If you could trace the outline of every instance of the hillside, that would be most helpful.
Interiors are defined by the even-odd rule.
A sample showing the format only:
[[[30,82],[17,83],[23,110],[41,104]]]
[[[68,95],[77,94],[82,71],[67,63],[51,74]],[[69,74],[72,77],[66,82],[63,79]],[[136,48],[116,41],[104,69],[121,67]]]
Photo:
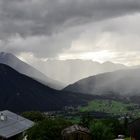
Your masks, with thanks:
[[[17,71],[30,77],[35,78],[33,79],[37,80],[42,83],[52,88],[58,89],[62,89],[64,85],[60,82],[52,79],[48,77],[44,74],[39,71],[33,67],[17,58],[17,57],[10,53],[1,52],[0,55],[0,63],[5,64],[11,67]]]
[[[7,109],[16,112],[28,111],[33,110],[46,111],[53,110],[57,110],[61,109],[65,106],[74,105],[78,105],[85,104],[92,99],[93,99],[93,97],[89,95],[90,96],[85,95],[72,93],[66,92],[61,92],[50,88],[40,83],[29,77],[19,73],[5,64],[0,64],[0,110],[4,110]]]
[[[121,70],[113,72],[110,72],[93,76],[83,79],[71,85],[70,85],[63,90],[67,91],[78,92],[87,94],[98,95],[106,95],[115,96],[113,95],[120,96],[124,96],[128,98],[130,98],[127,96],[133,96],[133,100],[135,97],[136,96],[140,96],[140,70],[138,67],[137,69],[133,69]]]
[[[97,99],[95,100],[94,100],[88,103],[88,105],[80,108],[80,111],[83,112],[100,112],[107,113],[113,116],[119,115],[121,116],[125,116],[126,114],[134,117],[139,117],[140,115],[140,105],[128,102],[126,102],[128,103],[119,101],[111,100],[106,100],[100,99],[102,100]]]

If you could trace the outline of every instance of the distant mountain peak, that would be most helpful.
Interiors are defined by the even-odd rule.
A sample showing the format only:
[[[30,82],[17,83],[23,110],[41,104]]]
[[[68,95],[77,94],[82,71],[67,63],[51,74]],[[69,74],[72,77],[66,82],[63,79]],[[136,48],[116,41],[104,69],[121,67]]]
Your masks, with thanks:
[[[75,82],[81,79],[91,76],[96,75],[102,73],[109,72],[121,69],[124,69],[128,67],[122,64],[113,63],[109,61],[107,62],[101,63],[96,61],[90,60],[73,59],[63,60],[49,60],[49,58],[46,62],[42,62],[38,65],[37,63],[36,66],[39,70],[40,66],[42,67],[41,71],[47,75],[48,75],[54,79],[59,80],[57,81],[62,81],[67,84],[67,85]]]
[[[48,77],[47,76],[36,69],[28,64],[22,61],[17,57],[11,53],[4,52],[0,52],[0,62],[1,64],[5,64],[9,66],[17,71],[18,71],[18,72],[33,78],[46,85],[56,89],[60,89],[64,87],[63,86],[62,83],[59,82]]]

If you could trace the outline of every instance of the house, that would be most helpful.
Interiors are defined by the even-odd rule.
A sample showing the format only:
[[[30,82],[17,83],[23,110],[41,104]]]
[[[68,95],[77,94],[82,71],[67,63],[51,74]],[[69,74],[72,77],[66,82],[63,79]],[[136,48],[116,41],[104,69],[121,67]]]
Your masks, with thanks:
[[[124,140],[125,138],[125,136],[123,135],[118,135],[118,138],[114,139],[117,140]]]
[[[134,121],[129,124],[130,134],[131,136],[131,140],[140,140],[140,119],[138,119]]]
[[[16,137],[20,134],[24,133],[27,129],[31,128],[34,124],[35,123],[25,118],[14,113],[7,110],[4,111],[0,111],[0,140],[16,140]]]
[[[71,126],[63,130],[62,133],[63,140],[91,140],[92,139],[90,133],[89,129],[87,128],[85,128],[79,125],[75,125]]]

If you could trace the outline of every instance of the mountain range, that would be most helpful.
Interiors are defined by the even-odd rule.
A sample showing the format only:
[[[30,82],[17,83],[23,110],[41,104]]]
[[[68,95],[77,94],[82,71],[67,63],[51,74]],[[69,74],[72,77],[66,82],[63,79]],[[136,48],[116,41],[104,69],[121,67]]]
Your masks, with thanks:
[[[30,77],[33,78],[38,81],[52,88],[57,89],[62,89],[64,86],[61,82],[54,80],[51,78],[50,78],[33,67],[17,58],[16,56],[10,53],[1,52],[0,55],[0,63],[5,64],[11,67],[17,71]]]
[[[56,80],[61,81],[66,84],[66,85],[71,84],[81,79],[98,74],[107,72],[111,72],[116,70],[123,69],[127,68],[127,66],[121,64],[117,64],[110,62],[101,63],[92,61],[90,60],[83,60],[76,59],[72,60],[47,60],[46,62],[42,62],[34,64],[34,65],[36,68],[41,70],[41,72],[47,75]],[[42,69],[39,68],[41,67]]]
[[[112,96],[117,95],[126,96],[124,97],[133,96],[140,96],[140,68],[136,68],[134,69],[130,69],[120,70],[112,72],[105,73],[89,77],[81,80],[75,83],[68,86],[63,90],[65,91],[78,92],[86,94],[98,95],[102,95],[109,94]]]
[[[4,64],[0,64],[0,110],[4,110],[7,109],[15,112],[19,112],[35,110],[41,111],[60,110],[65,106],[69,106],[73,105],[73,106],[85,104],[92,99],[93,99],[93,96],[89,95],[79,94],[80,93],[77,94],[69,92],[55,90],[47,86],[46,86],[31,78],[18,72],[10,67]]]
[[[16,112],[20,112],[34,110],[45,111],[60,110],[66,106],[76,106],[86,104],[90,101],[94,99],[101,98],[109,99],[111,98],[116,99],[120,96],[125,98],[138,103],[140,102],[140,70],[139,66],[129,68],[124,65],[107,62],[102,64],[95,62],[91,61],[75,60],[59,61],[51,60],[47,61],[48,64],[41,68],[47,71],[51,71],[51,67],[54,75],[48,74],[51,78],[47,76],[33,67],[20,60],[12,54],[3,52],[0,55],[0,109],[3,110],[7,109]],[[61,89],[64,85],[57,81],[52,79],[50,79],[55,77],[59,77],[64,83],[65,80],[67,84],[77,79],[81,79],[81,80],[72,84],[68,86],[62,90],[55,90],[57,89]],[[87,75],[93,75],[86,78],[81,78]],[[112,71],[110,72],[102,73],[106,71]],[[102,74],[96,74],[100,72]]]

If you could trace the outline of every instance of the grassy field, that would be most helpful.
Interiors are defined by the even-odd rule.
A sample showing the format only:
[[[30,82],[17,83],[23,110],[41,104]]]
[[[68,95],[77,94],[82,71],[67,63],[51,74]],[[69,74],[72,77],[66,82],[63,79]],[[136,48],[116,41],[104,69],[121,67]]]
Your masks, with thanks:
[[[113,115],[118,115],[129,114],[133,114],[137,116],[140,116],[140,109],[138,105],[137,104],[129,103],[125,103],[117,101],[111,100],[95,100],[91,102],[86,106],[79,109],[81,110],[79,111],[84,112],[90,112],[94,111],[101,112],[109,113]]]
[[[131,140],[131,138],[125,138],[125,140]]]

